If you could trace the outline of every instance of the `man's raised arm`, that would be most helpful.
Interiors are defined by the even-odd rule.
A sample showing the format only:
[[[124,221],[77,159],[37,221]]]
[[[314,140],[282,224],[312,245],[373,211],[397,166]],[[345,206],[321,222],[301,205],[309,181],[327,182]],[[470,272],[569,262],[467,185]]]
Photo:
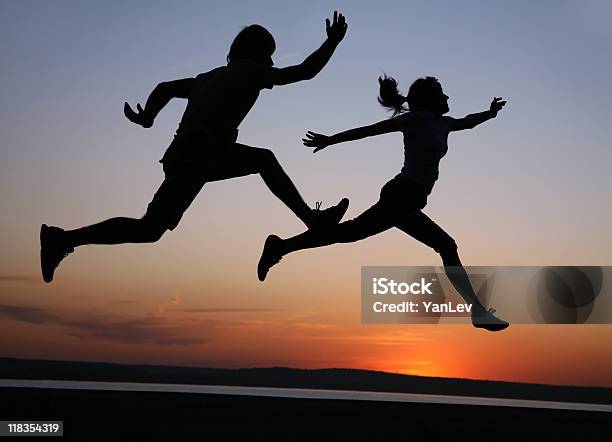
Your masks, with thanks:
[[[276,70],[274,81],[274,85],[282,85],[311,79],[317,75],[329,61],[335,50],[344,37],[348,26],[344,16],[335,10],[332,23],[326,18],[326,26],[327,38],[320,48],[315,51],[300,64]]]

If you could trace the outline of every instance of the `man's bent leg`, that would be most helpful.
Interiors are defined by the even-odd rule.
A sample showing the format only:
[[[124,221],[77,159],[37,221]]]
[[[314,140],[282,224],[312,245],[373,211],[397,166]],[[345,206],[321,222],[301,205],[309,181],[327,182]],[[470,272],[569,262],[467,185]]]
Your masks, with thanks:
[[[212,169],[206,172],[210,181],[215,181],[244,176],[251,174],[260,174],[265,183],[274,195],[282,201],[307,227],[311,228],[316,225],[335,224],[340,221],[348,206],[348,200],[344,201],[337,207],[333,207],[324,211],[314,210],[308,206],[292,181],[286,173],[271,150],[263,148],[258,148],[236,143],[226,148],[216,160]]]
[[[255,174],[259,174],[273,194],[278,198],[306,224],[312,211],[305,202],[297,189],[276,158],[273,152],[269,149],[253,147],[236,143],[234,145],[228,146],[215,162],[213,170],[208,171],[210,181],[222,180]]]

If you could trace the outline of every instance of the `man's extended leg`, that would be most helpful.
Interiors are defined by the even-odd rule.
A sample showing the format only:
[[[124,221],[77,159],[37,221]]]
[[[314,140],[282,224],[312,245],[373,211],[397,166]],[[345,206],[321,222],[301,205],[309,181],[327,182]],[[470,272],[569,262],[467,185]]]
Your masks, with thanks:
[[[283,240],[274,235],[270,235],[266,240],[258,266],[258,278],[263,281],[271,267],[278,262],[284,256],[295,251],[341,243],[355,242],[385,231],[393,226],[385,209],[381,204],[377,203],[355,218],[330,227],[320,231],[308,231],[290,238]]]
[[[144,217],[140,219],[117,217],[93,225],[69,231],[65,231],[56,227],[50,227],[45,224],[41,226],[40,236],[41,248],[41,263],[43,278],[47,282],[51,282],[55,270],[63,258],[74,251],[75,247],[88,244],[111,244],[156,242],[167,229],[163,224],[155,222]]]
[[[262,148],[258,148],[236,143],[228,147],[216,158],[211,161],[207,175],[210,181],[216,181],[254,174],[260,174],[265,183],[275,196],[281,200],[308,228],[321,228],[338,223],[348,208],[348,199],[343,199],[338,205],[325,210],[313,210],[306,203],[293,183],[280,164],[271,150]]]
[[[149,217],[145,216],[139,219],[122,217],[118,217],[106,220],[96,224],[65,232],[66,241],[69,246],[74,247],[90,244],[110,244],[137,243],[144,243],[155,242],[160,239],[167,229],[162,223]]]
[[[172,230],[177,226],[183,214],[200,191],[205,182],[203,178],[193,171],[185,170],[179,170],[167,175],[148,207],[145,215],[139,219],[120,217],[110,219],[88,226],[73,230],[65,231],[57,227],[50,227],[43,224],[40,231],[41,253],[41,267],[45,282],[51,282],[56,268],[69,253],[73,252],[75,247],[90,244],[112,244],[157,242],[168,228]]]
[[[492,331],[499,331],[508,327],[508,323],[493,316],[492,311],[487,311],[478,298],[457,253],[457,245],[451,236],[420,210],[406,213],[396,225],[396,227],[433,249],[441,256],[446,274],[451,283],[464,300],[472,305],[472,322],[475,327],[482,328]]]

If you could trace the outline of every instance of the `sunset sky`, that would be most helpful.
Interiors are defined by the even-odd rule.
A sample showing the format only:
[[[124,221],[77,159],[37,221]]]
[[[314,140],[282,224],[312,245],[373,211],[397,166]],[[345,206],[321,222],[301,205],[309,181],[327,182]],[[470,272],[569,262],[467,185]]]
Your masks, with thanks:
[[[487,109],[494,95],[509,100],[499,117],[473,130],[452,135],[426,213],[455,237],[464,264],[490,266],[611,265],[612,113],[610,3],[605,1],[327,2],[233,2],[110,2],[1,0],[0,11],[0,289],[0,357],[16,357],[219,367],[287,366],[304,368],[350,367],[421,375],[612,387],[612,325],[515,325],[496,335],[464,325],[369,325],[360,323],[360,266],[440,266],[437,254],[396,230],[365,241],[300,253],[284,258],[263,284],[257,280],[256,265],[267,234],[288,236],[303,230],[301,223],[270,193],[258,176],[207,184],[176,229],[154,244],[81,247],[64,261],[51,285],[41,282],[38,234],[41,222],[71,229],[116,216],[140,217],[163,178],[160,160],[176,129],[186,101],[174,100],[161,112],[152,129],[144,130],[123,117],[122,102],[143,103],[154,86],[161,81],[193,76],[224,64],[230,43],[242,26],[259,22],[276,36],[276,66],[299,63],[325,40],[325,20],[336,8],[347,16],[349,31],[328,66],[313,81],[264,91],[240,128],[239,142],[272,149],[311,206],[321,199],[327,207],[346,195],[352,201],[346,218],[352,218],[376,201],[380,187],[400,170],[403,161],[401,135],[393,134],[342,145],[314,155],[300,141],[306,130],[330,133],[378,121],[388,116],[377,103],[377,78],[384,72],[397,78],[404,93],[417,76],[436,75],[449,98],[452,117]]]

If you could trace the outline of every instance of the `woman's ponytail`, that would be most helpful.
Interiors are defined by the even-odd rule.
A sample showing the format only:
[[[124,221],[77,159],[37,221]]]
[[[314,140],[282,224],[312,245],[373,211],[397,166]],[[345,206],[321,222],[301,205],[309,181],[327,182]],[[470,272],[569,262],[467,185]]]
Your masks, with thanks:
[[[405,111],[404,103],[408,100],[398,92],[398,83],[394,78],[388,77],[385,73],[384,77],[379,77],[378,81],[380,86],[380,91],[378,101],[380,104],[390,110],[393,110],[393,117]]]

